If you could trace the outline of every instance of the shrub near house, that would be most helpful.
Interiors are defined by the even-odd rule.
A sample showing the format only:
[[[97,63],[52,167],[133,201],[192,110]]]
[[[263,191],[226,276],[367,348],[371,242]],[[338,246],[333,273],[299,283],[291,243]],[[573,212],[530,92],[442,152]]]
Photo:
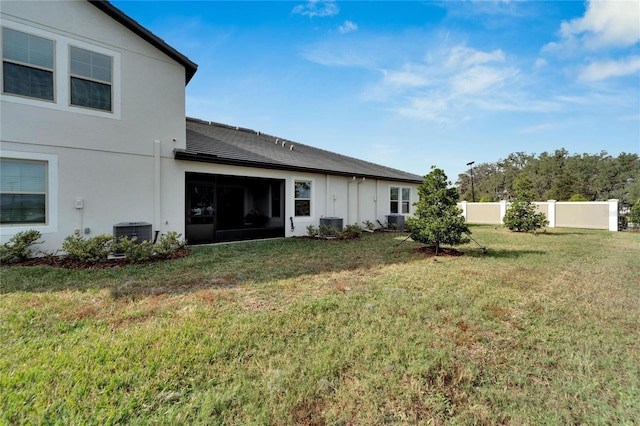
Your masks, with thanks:
[[[0,246],[0,264],[8,264],[17,263],[31,257],[34,253],[32,246],[37,243],[41,236],[41,233],[35,230],[29,230],[27,231],[19,232],[10,238],[8,242]]]
[[[104,234],[89,238],[85,238],[75,235],[67,237],[63,243],[63,248],[66,253],[63,257],[77,262],[81,265],[94,265],[106,262],[113,253],[122,254],[128,263],[140,263],[155,259],[167,259],[186,246],[186,242],[179,233],[170,232],[160,237],[157,242],[145,241],[138,242],[136,238],[121,237],[117,239],[110,235]],[[40,232],[32,230],[17,233],[6,243],[0,246],[0,264],[4,265],[22,262],[40,253],[33,248],[41,236]],[[57,259],[61,256],[50,255],[45,257]]]
[[[186,245],[186,241],[182,239],[180,234],[174,232],[170,232],[161,236],[156,243],[149,241],[142,241],[138,242],[136,237],[131,238],[121,237],[116,239],[110,235],[106,234],[87,239],[77,236],[70,236],[66,238],[63,244],[63,248],[71,259],[90,264],[105,262],[111,254],[116,253],[123,254],[129,263],[135,263],[147,261],[154,257],[159,258],[167,258],[177,251],[181,249]]]

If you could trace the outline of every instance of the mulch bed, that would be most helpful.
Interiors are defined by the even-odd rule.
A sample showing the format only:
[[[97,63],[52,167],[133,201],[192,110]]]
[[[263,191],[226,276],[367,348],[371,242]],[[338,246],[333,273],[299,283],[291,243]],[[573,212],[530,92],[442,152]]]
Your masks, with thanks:
[[[109,259],[103,262],[92,264],[68,258],[67,256],[46,256],[42,257],[32,258],[14,264],[2,266],[48,266],[69,269],[103,269],[114,268],[131,265],[126,258],[119,258]],[[155,257],[145,261],[134,263],[137,265],[143,265],[160,262],[165,260],[176,259],[188,256],[191,252],[188,248],[184,248],[177,251],[170,256],[165,258]]]

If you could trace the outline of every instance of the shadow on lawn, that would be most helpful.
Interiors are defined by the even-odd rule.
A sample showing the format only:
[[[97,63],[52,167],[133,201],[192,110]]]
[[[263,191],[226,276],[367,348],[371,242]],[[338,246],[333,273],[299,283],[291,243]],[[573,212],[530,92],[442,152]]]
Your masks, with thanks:
[[[474,253],[474,254],[468,253],[474,257],[488,257],[502,259],[516,259],[524,256],[533,255],[543,255],[547,253],[546,251],[538,250],[495,250],[487,247],[487,253],[483,254],[478,250],[478,254]]]
[[[556,231],[554,228],[553,232],[547,232],[545,231],[539,232],[534,236],[544,237],[549,236],[553,237],[554,236],[578,235],[585,235],[586,233],[587,232],[571,231]]]
[[[422,250],[413,243],[398,244],[398,237],[381,234],[373,234],[358,241],[325,241],[289,239],[253,242],[223,246],[216,246],[197,248],[184,257],[145,265],[130,265],[122,264],[112,268],[94,269],[65,269],[51,266],[37,267],[1,267],[0,293],[21,292],[84,291],[107,290],[114,299],[135,299],[166,294],[183,294],[205,290],[221,290],[237,288],[249,283],[259,284],[282,279],[293,279],[308,275],[349,272],[361,275],[380,266],[405,263],[434,257],[427,251]],[[475,258],[499,258],[514,259],[533,254],[545,254],[545,251],[487,249],[487,253],[476,247],[465,247],[459,254]]]

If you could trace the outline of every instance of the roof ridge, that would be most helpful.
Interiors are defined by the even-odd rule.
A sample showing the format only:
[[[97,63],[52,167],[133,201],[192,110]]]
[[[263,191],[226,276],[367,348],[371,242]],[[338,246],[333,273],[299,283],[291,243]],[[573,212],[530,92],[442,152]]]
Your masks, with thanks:
[[[219,127],[231,130],[239,131],[255,135],[269,138],[273,138],[277,142],[294,143],[301,146],[305,146],[317,149],[317,148],[285,138],[265,133],[259,130],[250,129],[245,127],[235,126],[223,123],[198,119],[197,118],[187,117],[187,120],[206,125]]]

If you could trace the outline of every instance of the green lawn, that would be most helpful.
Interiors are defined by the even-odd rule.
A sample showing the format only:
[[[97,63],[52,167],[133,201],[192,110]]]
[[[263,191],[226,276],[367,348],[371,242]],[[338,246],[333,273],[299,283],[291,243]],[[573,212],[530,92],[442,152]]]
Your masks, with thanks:
[[[162,263],[98,270],[66,270],[47,267],[0,267],[0,424],[343,424],[634,424],[640,417],[640,234],[553,228],[537,236],[476,225],[472,236],[489,249],[486,255],[473,243],[458,247],[464,256],[432,258],[415,250],[420,246],[395,233],[364,234],[359,241],[285,239],[194,248],[192,256]]]

